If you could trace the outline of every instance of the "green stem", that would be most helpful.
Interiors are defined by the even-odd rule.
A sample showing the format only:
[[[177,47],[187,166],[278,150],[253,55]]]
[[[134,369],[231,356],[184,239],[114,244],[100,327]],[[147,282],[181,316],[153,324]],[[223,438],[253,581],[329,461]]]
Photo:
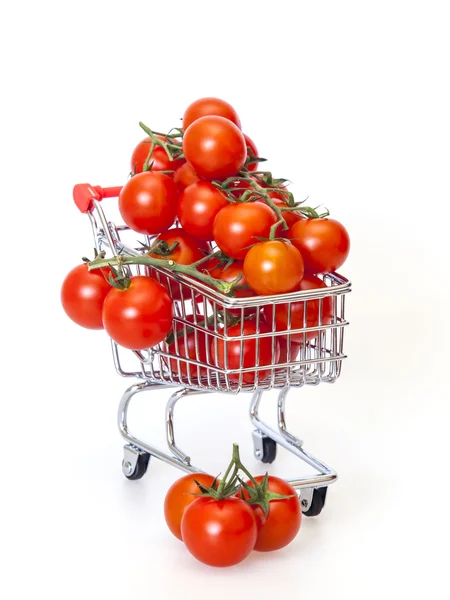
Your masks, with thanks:
[[[162,134],[156,134],[148,127],[144,123],[140,122],[139,123],[140,126],[151,139],[154,145],[162,146],[166,152],[168,156],[170,161],[173,161],[174,159],[171,148],[179,152],[183,150],[180,144],[167,143],[168,142],[158,138],[157,136]]]
[[[276,232],[278,228],[282,223],[282,221],[281,220],[272,225],[270,229],[269,240],[274,240],[276,236]]]
[[[208,285],[212,285],[223,294],[227,295],[231,293],[235,284],[214,279],[208,274],[203,273],[191,265],[185,265],[179,264],[172,260],[157,259],[146,254],[137,256],[121,256],[110,258],[99,257],[87,264],[89,270],[111,266],[115,266],[130,265],[134,264],[167,269],[174,272],[183,273],[189,275],[202,282]]]
[[[150,161],[154,151],[155,147],[155,145],[153,141],[151,143],[151,147],[149,153],[143,166],[143,172],[148,171]]]

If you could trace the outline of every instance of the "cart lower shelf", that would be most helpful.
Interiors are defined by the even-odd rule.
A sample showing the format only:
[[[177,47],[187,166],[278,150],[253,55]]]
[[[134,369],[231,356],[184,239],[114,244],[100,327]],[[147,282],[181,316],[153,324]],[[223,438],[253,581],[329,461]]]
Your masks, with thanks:
[[[255,457],[263,463],[270,464],[275,460],[278,444],[318,471],[316,475],[287,480],[300,495],[303,514],[307,516],[318,516],[325,505],[328,486],[337,480],[337,472],[303,449],[303,441],[289,432],[286,427],[285,404],[289,388],[284,388],[279,392],[277,404],[278,427],[277,431],[262,421],[259,416],[259,409],[264,391],[258,390],[252,394],[250,405],[250,420],[255,429],[252,433]],[[168,389],[169,386],[147,381],[132,385],[126,390],[120,402],[118,414],[118,424],[121,435],[127,443],[124,447],[124,456],[122,467],[125,477],[130,480],[138,480],[145,475],[152,456],[187,473],[196,473],[204,471],[191,463],[191,458],[176,445],[174,429],[174,415],[176,404],[181,398],[210,392],[178,387],[171,395],[166,406],[166,435],[170,454],[133,436],[129,431],[127,419],[130,402],[135,395],[144,391],[162,389]]]

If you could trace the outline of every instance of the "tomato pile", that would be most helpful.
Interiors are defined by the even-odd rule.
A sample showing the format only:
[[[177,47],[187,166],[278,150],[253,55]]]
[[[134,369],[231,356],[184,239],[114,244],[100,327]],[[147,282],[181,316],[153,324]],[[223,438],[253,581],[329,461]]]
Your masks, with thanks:
[[[243,560],[254,550],[264,552],[278,550],[288,545],[296,536],[300,528],[302,520],[301,504],[297,494],[292,486],[280,478],[268,475],[253,477],[240,461],[238,445],[234,444],[232,460],[221,482],[210,475],[201,473],[189,474],[177,480],[168,491],[165,498],[164,511],[166,522],[171,532],[184,543],[189,552],[199,561],[212,566],[222,567],[235,565]],[[238,476],[241,470],[248,479],[244,481]]]
[[[182,126],[165,133],[157,132],[140,123],[147,136],[139,142],[131,155],[131,172],[119,195],[119,210],[126,225],[134,232],[151,237],[152,243],[140,257],[121,256],[108,259],[102,254],[69,272],[62,286],[61,298],[64,309],[70,318],[84,328],[103,329],[118,345],[135,350],[147,349],[165,340],[172,330],[173,302],[181,299],[179,288],[161,284],[151,276],[151,267],[165,267],[175,272],[188,274],[225,294],[238,297],[264,296],[326,287],[319,275],[338,270],[347,258],[350,243],[348,233],[341,223],[295,200],[286,179],[274,178],[269,171],[259,170],[263,161],[252,139],[242,132],[240,119],[234,108],[224,101],[216,98],[202,98],[191,104],[184,113]],[[278,304],[274,321],[277,331],[286,330],[288,319],[295,328],[318,326],[318,302],[309,302],[306,315],[303,301],[291,305],[292,313]],[[282,339],[278,340],[273,354],[269,338],[261,338],[259,365],[271,364],[287,354]],[[225,361],[223,343],[210,349],[217,366],[239,361],[240,345],[227,350],[229,360]],[[148,266],[147,275],[131,276],[127,266],[136,263]],[[331,323],[332,310],[324,298],[322,324]],[[262,325],[272,322],[271,304],[261,315]],[[244,354],[254,355],[255,339],[244,343]],[[255,326],[250,320],[243,328],[251,334]],[[187,338],[181,341],[186,350],[190,345]],[[302,340],[291,338],[292,346]]]

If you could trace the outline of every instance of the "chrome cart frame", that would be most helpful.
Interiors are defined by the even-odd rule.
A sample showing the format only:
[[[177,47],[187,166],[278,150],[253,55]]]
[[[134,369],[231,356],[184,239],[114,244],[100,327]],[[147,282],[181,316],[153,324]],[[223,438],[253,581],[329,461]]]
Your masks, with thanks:
[[[345,297],[352,285],[342,276],[334,272],[323,276],[322,286],[275,296],[257,296],[246,298],[229,298],[193,278],[166,270],[133,265],[130,273],[151,275],[169,290],[174,300],[173,342],[164,342],[146,351],[125,351],[111,340],[114,363],[117,371],[122,377],[132,377],[140,380],[125,391],[119,404],[118,423],[120,433],[126,442],[122,467],[124,475],[129,479],[139,479],[145,474],[151,455],[185,472],[201,472],[191,462],[191,457],[178,447],[175,440],[175,408],[179,400],[192,395],[219,392],[232,393],[251,392],[250,421],[254,427],[253,440],[255,457],[266,464],[275,460],[277,444],[316,470],[316,475],[288,480],[301,496],[302,510],[306,516],[318,516],[324,505],[328,486],[337,479],[337,472],[303,449],[303,441],[288,431],[286,424],[285,405],[290,388],[318,384],[322,382],[333,383],[340,376],[343,353],[344,329],[348,324],[345,318]],[[107,219],[100,202],[104,198],[118,196],[121,188],[104,188],[82,184],[74,187],[74,199],[79,209],[89,215],[97,251],[105,250],[115,256],[122,255],[139,256],[144,250],[135,247],[137,234],[123,225],[117,226]],[[130,434],[127,418],[131,400],[139,393],[163,388],[174,389],[166,405],[166,433],[168,453]],[[260,419],[259,410],[264,391],[278,388],[276,430]],[[239,364],[229,365],[228,350],[232,344],[240,344]],[[123,366],[123,353],[131,357],[136,368],[128,369]],[[179,340],[192,336],[194,350],[190,351]],[[253,365],[246,365],[244,355],[250,349],[254,354]],[[249,333],[244,330],[244,321],[251,318],[255,329]],[[264,344],[266,353],[270,346],[271,360],[260,361]],[[284,355],[279,354],[280,344],[284,344]],[[132,237],[131,244],[124,241],[127,235]],[[149,244],[152,240],[145,236],[144,242]]]

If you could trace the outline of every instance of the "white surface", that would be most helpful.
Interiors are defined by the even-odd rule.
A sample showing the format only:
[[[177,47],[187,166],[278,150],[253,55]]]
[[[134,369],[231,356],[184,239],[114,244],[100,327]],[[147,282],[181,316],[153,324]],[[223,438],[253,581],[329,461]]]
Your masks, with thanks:
[[[260,599],[277,597],[358,599],[443,597],[448,533],[448,311],[449,169],[448,7],[446,2],[189,2],[43,2],[12,2],[2,10],[0,43],[2,59],[1,164],[3,259],[2,311],[3,489],[1,497],[2,597],[59,599],[196,598],[207,591],[219,599],[258,592]],[[92,247],[88,224],[71,203],[71,188],[78,182],[117,186],[127,179],[129,154],[140,137],[139,119],[163,130],[175,124],[189,102],[204,95],[222,96],[236,106],[244,126],[276,174],[291,178],[299,195],[309,194],[313,205],[324,203],[350,230],[353,251],[343,271],[355,284],[348,305],[347,363],[337,384],[293,392],[287,409],[291,429],[303,436],[309,449],[338,469],[340,480],[330,490],[327,508],[317,520],[307,520],[293,545],[273,555],[256,554],[236,568],[217,570],[199,565],[167,531],[162,516],[163,493],[179,473],[154,460],[144,481],[128,483],[121,473],[121,441],[114,422],[119,396],[129,383],[115,374],[105,334],[77,329],[61,311],[58,294],[63,277]],[[250,427],[246,417],[247,397],[216,396],[180,406],[180,442],[200,464],[217,472],[225,467],[233,440],[240,442],[251,467],[258,468],[250,456]],[[151,441],[162,440],[164,393],[139,400],[131,423]],[[303,469],[283,453],[273,472],[300,475]]]

